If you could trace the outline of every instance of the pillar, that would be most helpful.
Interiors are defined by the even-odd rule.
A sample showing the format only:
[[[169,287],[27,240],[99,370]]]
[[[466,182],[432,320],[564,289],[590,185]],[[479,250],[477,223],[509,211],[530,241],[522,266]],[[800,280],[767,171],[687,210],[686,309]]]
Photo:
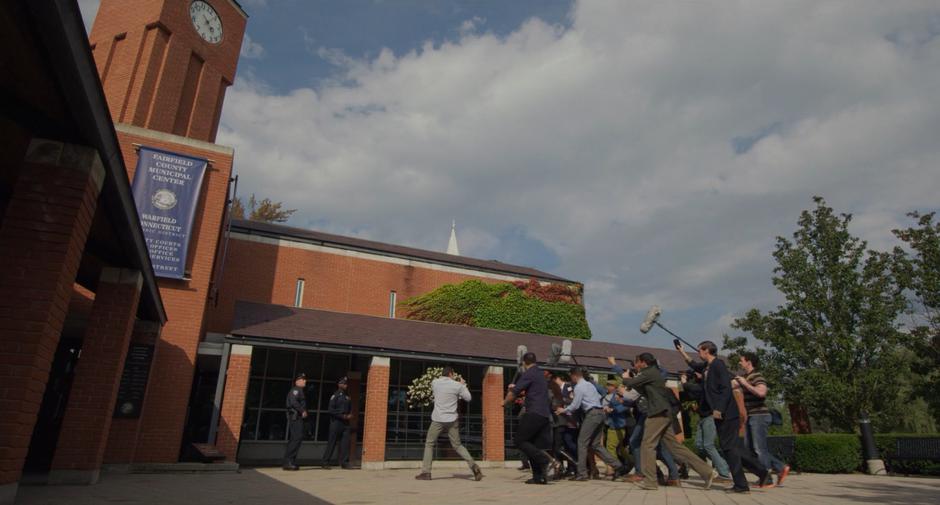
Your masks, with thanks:
[[[218,378],[225,381],[220,414],[220,421],[215,443],[218,450],[225,455],[228,461],[236,461],[242,423],[249,380],[252,351],[253,347],[245,345],[232,345],[226,370],[226,376]]]
[[[49,484],[93,484],[97,482],[107,443],[115,404],[136,315],[143,279],[140,271],[115,268],[104,268],[100,277],[94,303],[83,339],[81,355],[75,370],[75,375],[49,477]]]
[[[373,357],[368,374],[367,383],[363,441],[362,464],[362,469],[382,469],[385,459],[385,452],[390,372],[390,359],[386,357]]]
[[[0,228],[0,333],[0,481],[0,504],[12,503],[61,332],[73,287],[105,174],[97,151],[87,147],[34,138],[28,146]]]
[[[505,461],[505,454],[504,416],[505,410],[503,405],[504,395],[504,372],[502,367],[490,366],[483,381],[482,396],[483,424],[483,459],[487,461]]]
[[[133,461],[139,435],[139,418],[114,418],[111,422],[104,458],[104,464],[127,464]],[[154,345],[159,337],[162,326],[158,322],[137,320],[130,338],[130,345]]]

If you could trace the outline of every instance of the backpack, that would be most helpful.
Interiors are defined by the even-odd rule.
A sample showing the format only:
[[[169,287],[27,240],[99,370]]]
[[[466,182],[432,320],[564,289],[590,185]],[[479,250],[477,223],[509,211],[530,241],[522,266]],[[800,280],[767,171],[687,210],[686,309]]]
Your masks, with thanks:
[[[771,417],[771,426],[783,426],[783,417],[780,411],[776,409],[769,409]]]

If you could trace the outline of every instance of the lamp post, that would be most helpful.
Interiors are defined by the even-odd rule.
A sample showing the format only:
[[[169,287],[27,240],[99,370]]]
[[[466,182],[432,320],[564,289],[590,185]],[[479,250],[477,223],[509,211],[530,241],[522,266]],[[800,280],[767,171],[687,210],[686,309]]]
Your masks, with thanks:
[[[861,441],[863,456],[869,474],[876,475],[886,475],[886,471],[884,463],[880,458],[874,437],[868,413],[861,410],[859,420]]]

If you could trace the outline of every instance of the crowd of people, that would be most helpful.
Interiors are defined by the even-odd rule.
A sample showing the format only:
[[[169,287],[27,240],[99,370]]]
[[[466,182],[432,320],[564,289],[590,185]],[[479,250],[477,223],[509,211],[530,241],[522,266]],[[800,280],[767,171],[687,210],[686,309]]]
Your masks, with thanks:
[[[584,369],[576,367],[564,374],[540,368],[535,353],[525,353],[517,377],[508,387],[505,404],[520,408],[514,442],[523,455],[523,469],[531,470],[532,478],[525,483],[541,485],[564,479],[580,482],[603,478],[631,482],[643,489],[653,490],[661,486],[679,486],[691,469],[703,479],[706,490],[716,483],[725,485],[728,492],[745,493],[751,488],[744,471],[757,476],[756,486],[765,489],[783,484],[791,468],[769,452],[767,439],[772,417],[766,402],[769,386],[759,371],[759,356],[745,351],[738,360],[738,374],[732,374],[725,362],[717,357],[717,345],[707,340],[697,346],[699,360],[691,359],[677,339],[675,346],[688,365],[675,387],[667,386],[668,373],[651,353],[643,353],[626,362],[631,366],[625,369],[614,357],[608,357],[611,378],[601,385]],[[483,473],[459,438],[458,403],[472,401],[465,381],[457,376],[452,367],[444,367],[442,375],[431,383],[434,405],[419,480],[431,480],[432,456],[439,437],[446,433],[455,452],[465,460],[476,481],[482,480]],[[330,401],[329,410],[332,419],[328,446],[322,466],[329,467],[335,447],[339,447],[339,465],[348,467],[348,440],[350,405],[344,377]],[[303,391],[306,377],[301,373],[287,397],[290,434],[285,457],[285,469],[296,470],[302,422],[307,415]],[[692,430],[698,455],[680,442]],[[682,405],[691,406],[699,418],[694,429],[689,425],[690,414]],[[603,477],[597,464],[599,458],[607,468]],[[664,472],[656,462],[663,462]]]
[[[532,476],[526,484],[543,484],[566,478],[573,481],[607,478],[634,483],[643,489],[653,490],[661,486],[679,486],[690,469],[703,478],[705,490],[716,484],[725,484],[728,492],[747,493],[751,488],[744,471],[757,476],[756,487],[766,489],[781,485],[788,475],[790,467],[769,453],[767,439],[772,416],[765,402],[770,388],[760,373],[758,356],[745,352],[739,359],[739,375],[732,374],[723,360],[717,358],[717,345],[706,340],[697,347],[700,360],[692,360],[677,341],[676,346],[690,368],[680,373],[677,387],[666,387],[667,372],[649,352],[626,361],[632,366],[625,368],[613,357],[608,358],[613,378],[599,385],[586,370],[577,367],[564,374],[541,369],[533,352],[523,356],[522,373],[507,392],[506,404],[521,404],[514,445],[523,453],[523,468],[531,470]],[[697,454],[686,447],[678,438],[693,430]],[[698,420],[694,429],[689,426],[689,412],[683,410],[683,404],[697,411]],[[602,476],[596,463],[599,458],[607,467],[606,475]],[[665,471],[660,470],[657,461],[662,461]]]

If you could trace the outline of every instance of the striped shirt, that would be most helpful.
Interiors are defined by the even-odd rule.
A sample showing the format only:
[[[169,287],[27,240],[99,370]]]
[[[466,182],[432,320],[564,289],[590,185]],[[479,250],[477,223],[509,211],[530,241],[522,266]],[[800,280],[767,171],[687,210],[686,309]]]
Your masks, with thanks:
[[[744,397],[744,401],[748,416],[755,415],[771,413],[766,405],[765,398],[761,398],[755,395],[744,386],[742,390]],[[764,378],[758,371],[755,370],[746,376],[746,380],[754,387],[762,384],[767,386],[767,382]]]

